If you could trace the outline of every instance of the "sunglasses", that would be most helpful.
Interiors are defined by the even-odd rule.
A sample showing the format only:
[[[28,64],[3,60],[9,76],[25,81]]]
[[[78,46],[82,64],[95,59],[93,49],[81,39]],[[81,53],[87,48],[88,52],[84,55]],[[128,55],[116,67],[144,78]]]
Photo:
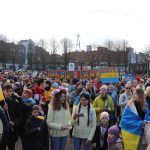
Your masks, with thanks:
[[[125,87],[125,89],[132,89],[129,87]]]

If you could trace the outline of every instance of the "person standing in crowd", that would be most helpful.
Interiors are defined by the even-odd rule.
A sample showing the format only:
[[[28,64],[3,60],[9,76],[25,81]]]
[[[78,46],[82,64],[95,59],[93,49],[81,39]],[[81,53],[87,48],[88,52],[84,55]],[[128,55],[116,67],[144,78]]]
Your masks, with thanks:
[[[37,81],[37,85],[34,87],[33,92],[33,97],[35,101],[36,99],[36,104],[40,104],[43,110],[44,111],[45,111],[46,99],[44,93],[45,89],[44,91],[44,79],[43,78],[39,78]]]
[[[93,103],[93,106],[96,112],[97,120],[99,123],[99,117],[101,112],[106,111],[107,111],[111,114],[115,113],[114,112],[114,104],[112,99],[107,93],[107,87],[108,86],[104,85],[100,88],[100,95],[96,97]]]
[[[145,94],[146,98],[145,96],[146,100],[146,102],[148,105],[150,111],[150,87],[147,87],[145,91]]]
[[[121,108],[121,113],[123,112],[125,107],[130,99],[132,95],[131,90],[131,84],[127,83],[125,86],[125,92],[120,95],[119,100],[119,105]],[[120,115],[121,115],[122,114],[120,114]]]
[[[150,86],[150,78],[146,81],[145,85],[145,89]]]
[[[42,109],[38,105],[34,105],[32,109],[31,117],[27,120],[24,128],[24,139],[25,137],[24,141],[23,150],[49,150],[49,136],[48,127],[44,118],[43,114],[41,112]]]
[[[9,124],[4,111],[2,107],[0,105],[0,119],[2,123],[2,126],[0,126],[0,131],[2,131],[2,133],[0,133],[0,147],[1,150],[4,150],[2,149],[1,148],[5,147],[3,146],[6,145],[8,139],[9,133]]]
[[[44,85],[45,89],[44,93],[46,100],[46,102],[44,114],[47,116],[48,108],[48,106],[52,99],[52,94],[53,88],[51,86],[51,82],[48,80],[45,81],[45,87]]]
[[[116,126],[118,125],[115,125],[111,127],[108,129],[108,135],[107,139],[108,145],[108,150],[124,150],[123,143],[123,142],[120,135],[120,131],[118,127]]]
[[[93,81],[91,80],[87,82],[89,83],[86,84],[86,91],[90,93],[91,97],[91,101],[93,102],[95,98],[97,90],[96,92],[96,89],[94,85],[93,86]]]
[[[20,129],[20,127],[22,120],[22,111],[21,107],[22,108],[19,102],[13,95],[13,89],[11,85],[12,84],[6,84],[4,88],[4,92],[5,102],[3,101],[0,102],[0,104],[3,108],[5,111],[5,113],[7,117],[7,119],[9,123],[9,136],[6,144],[2,147],[0,148],[4,150],[6,149],[6,146],[8,146],[8,149],[11,150],[15,150],[15,144],[18,140],[18,133]]]
[[[21,124],[20,124],[18,133],[22,142],[22,145],[25,145],[23,144],[24,142],[24,127],[25,123],[29,117],[32,110],[32,108],[36,103],[34,99],[32,98],[33,96],[32,90],[24,88],[23,91],[22,96],[20,96],[16,93],[13,93],[14,98],[16,98],[19,102],[21,106],[23,117],[22,115],[22,119]]]
[[[117,109],[118,105],[118,98],[117,93],[112,83],[111,82],[108,86],[108,90],[107,94],[112,98],[114,104],[115,110]]]
[[[96,116],[95,111],[90,102],[90,94],[87,92],[81,92],[79,96],[80,102],[76,107],[74,107],[72,115],[72,119],[73,131],[72,135],[73,141],[73,149],[76,150],[80,150],[81,143],[83,143],[83,149],[85,150],[89,150],[91,141],[92,141],[95,132],[96,126]]]
[[[145,91],[144,79],[140,79],[136,88],[140,88],[144,90],[142,91]]]
[[[83,89],[83,86],[81,82],[80,82],[78,83],[77,83],[76,87],[75,91],[76,89],[76,96],[74,98],[74,106],[77,106],[78,105],[80,101],[79,96]]]
[[[96,77],[94,81],[94,86],[96,87],[97,91],[98,93],[101,86],[102,86],[101,79],[98,77]]]
[[[50,127],[51,145],[51,149],[54,150],[65,150],[66,148],[67,138],[69,134],[69,130],[72,128],[71,123],[71,119],[68,102],[67,101],[67,94],[65,90],[63,89],[58,89],[54,91],[54,96],[52,101],[51,106],[49,106],[48,114],[47,118],[47,122],[49,129]]]
[[[123,139],[124,143],[125,150],[136,150],[134,149],[142,150],[144,146],[143,144],[142,146],[143,135],[142,137],[143,133],[144,124],[148,121],[150,121],[149,114],[149,109],[146,105],[144,91],[140,88],[138,89],[136,89],[133,93],[133,95],[131,99],[128,103],[122,115],[121,123],[120,123],[122,134]]]
[[[107,150],[108,146],[107,140],[108,134],[108,128],[110,127],[109,122],[109,116],[108,112],[102,112],[100,115],[100,122],[101,123],[97,124],[94,136],[92,142],[95,144],[93,144],[96,149],[97,150]]]

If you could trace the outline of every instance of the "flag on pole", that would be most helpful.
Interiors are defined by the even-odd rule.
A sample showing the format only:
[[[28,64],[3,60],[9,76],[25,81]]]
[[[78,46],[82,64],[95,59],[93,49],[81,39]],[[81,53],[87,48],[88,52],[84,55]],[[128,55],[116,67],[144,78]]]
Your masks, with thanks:
[[[1,85],[0,86],[0,101],[3,101],[4,99],[4,97]]]

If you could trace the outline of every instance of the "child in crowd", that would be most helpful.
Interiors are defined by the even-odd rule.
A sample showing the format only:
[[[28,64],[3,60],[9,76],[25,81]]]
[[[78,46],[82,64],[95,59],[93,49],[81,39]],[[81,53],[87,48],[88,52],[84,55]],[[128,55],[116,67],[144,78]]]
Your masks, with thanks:
[[[100,115],[100,122],[101,123],[97,124],[95,133],[92,141],[94,144],[94,148],[97,150],[107,150],[108,146],[107,140],[108,132],[108,128],[110,127],[109,122],[109,116],[108,112],[102,112]]]
[[[108,150],[124,150],[124,149],[121,137],[120,136],[120,131],[118,127],[118,126],[115,125],[111,127],[108,129],[108,136],[107,140],[108,144]]]
[[[32,110],[32,114],[30,118],[27,121],[25,125],[24,133],[25,139],[23,147],[23,150],[49,150],[49,136],[48,127],[46,123],[45,119],[42,113],[41,114],[41,110],[42,110],[40,106],[36,105],[34,106],[33,106]]]
[[[36,104],[35,100],[32,98],[33,94],[31,90],[29,89],[24,89],[22,94],[22,98],[24,103],[29,106],[32,106]]]

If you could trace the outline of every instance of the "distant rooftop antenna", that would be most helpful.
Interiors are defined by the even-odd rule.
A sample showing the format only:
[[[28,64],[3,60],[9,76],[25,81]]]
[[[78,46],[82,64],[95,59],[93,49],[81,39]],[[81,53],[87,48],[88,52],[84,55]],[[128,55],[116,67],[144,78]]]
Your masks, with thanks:
[[[75,51],[81,51],[80,42],[80,36],[81,35],[77,34],[77,39]]]

